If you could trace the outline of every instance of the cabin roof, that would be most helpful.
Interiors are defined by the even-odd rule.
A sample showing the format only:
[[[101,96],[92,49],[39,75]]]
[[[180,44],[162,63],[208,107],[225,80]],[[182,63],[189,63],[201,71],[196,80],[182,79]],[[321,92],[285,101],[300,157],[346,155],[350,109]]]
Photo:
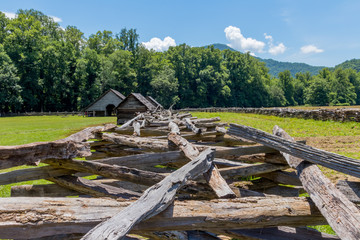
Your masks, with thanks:
[[[122,100],[121,101],[125,99],[125,96],[116,90],[112,89],[109,89],[109,90],[105,92],[98,98],[93,102],[90,104],[85,108],[84,107],[84,111],[85,111],[95,104],[97,102],[107,94],[110,92],[112,92],[118,97]]]
[[[151,96],[147,96],[146,99],[150,102],[157,108],[157,107],[162,108],[163,108],[163,106],[153,98]]]
[[[142,95],[139,93],[132,93],[130,94],[119,104],[117,108],[121,107],[122,104],[126,102],[127,99],[131,96],[133,96],[142,104],[149,110],[153,110],[157,107],[155,106]]]

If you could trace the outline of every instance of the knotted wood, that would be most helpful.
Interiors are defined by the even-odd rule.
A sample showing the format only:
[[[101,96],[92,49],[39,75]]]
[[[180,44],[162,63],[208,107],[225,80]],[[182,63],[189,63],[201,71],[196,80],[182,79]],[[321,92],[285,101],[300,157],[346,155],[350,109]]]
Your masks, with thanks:
[[[192,179],[205,172],[212,166],[212,161],[214,157],[214,152],[209,149],[204,151],[193,161],[187,164],[170,175],[165,178],[165,179],[146,190],[142,196],[135,202],[108,220],[98,225],[86,234],[82,239],[86,240],[97,239],[122,239],[131,229],[134,225],[140,222],[158,214],[167,208],[171,204],[175,197],[176,192],[183,186],[185,185],[186,181]]]
[[[294,157],[286,153],[282,153],[289,165],[297,170],[297,174],[304,187],[322,214],[327,220],[329,224],[341,239],[353,240],[360,239],[360,211],[345,195],[341,193],[329,179],[325,177],[317,165],[307,162],[299,158]],[[274,126],[273,133],[277,136],[283,138],[290,142],[295,140],[283,130],[277,126]]]
[[[249,197],[238,199],[221,199],[210,201],[176,201],[163,212],[135,226],[132,232],[180,230],[204,230],[212,232],[218,229],[243,229],[282,226],[286,225],[296,227],[301,226],[327,224],[325,220],[311,200],[307,198],[279,198]],[[88,231],[97,224],[129,206],[134,201],[118,201],[110,199],[84,198],[0,198],[0,238],[6,239],[11,238],[27,239],[61,234],[84,233]]]
[[[230,124],[230,129],[228,130],[228,134],[245,138],[262,144],[266,146],[271,147],[280,151],[310,162],[324,166],[328,168],[348,174],[356,177],[360,177],[360,161],[358,160],[332,153],[322,150],[318,149],[299,143],[290,141],[257,129],[237,124]]]
[[[236,196],[237,195],[233,192],[224,179],[223,179],[216,166],[213,164],[209,171],[205,173],[204,174],[205,179],[209,185],[214,191],[219,198],[235,198]],[[169,141],[171,142],[180,148],[188,159],[193,160],[199,155],[199,150],[185,139],[183,138],[179,135],[170,133],[168,136]]]

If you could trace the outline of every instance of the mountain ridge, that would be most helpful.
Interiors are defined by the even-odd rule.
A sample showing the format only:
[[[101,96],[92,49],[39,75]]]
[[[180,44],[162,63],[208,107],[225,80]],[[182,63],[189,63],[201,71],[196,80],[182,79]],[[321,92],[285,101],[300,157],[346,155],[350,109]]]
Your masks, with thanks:
[[[323,66],[313,66],[305,63],[293,62],[283,62],[271,59],[264,59],[259,57],[255,57],[259,60],[265,63],[269,70],[269,73],[275,77],[277,77],[279,73],[285,71],[285,70],[289,70],[294,77],[296,73],[301,72],[309,72],[313,75],[314,75],[318,74],[319,70],[320,70],[327,67]],[[210,44],[203,47],[215,46],[213,47],[220,50],[224,50],[227,49],[233,51],[238,51],[224,44],[218,43],[214,43],[216,44]]]

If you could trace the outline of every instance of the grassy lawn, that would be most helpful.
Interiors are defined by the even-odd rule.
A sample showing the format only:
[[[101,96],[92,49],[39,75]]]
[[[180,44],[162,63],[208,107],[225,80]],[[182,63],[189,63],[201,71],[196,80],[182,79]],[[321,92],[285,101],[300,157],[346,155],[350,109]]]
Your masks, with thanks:
[[[0,146],[25,144],[35,142],[58,140],[64,138],[89,126],[100,125],[104,123],[116,123],[116,117],[97,117],[61,116],[28,116],[26,117],[6,117],[0,118]],[[0,186],[0,197],[10,197],[10,192],[11,186],[17,185],[34,184],[34,185],[41,184],[48,184],[52,182],[44,180],[23,182]],[[29,168],[29,166],[20,166],[9,169],[0,170],[0,173],[23,168]]]
[[[0,131],[1,135],[0,140],[0,145],[18,145],[35,142],[50,141],[61,139],[78,131],[89,126],[100,125],[104,123],[116,123],[116,117],[93,117],[71,116],[27,116],[25,117],[6,117],[0,118]]]

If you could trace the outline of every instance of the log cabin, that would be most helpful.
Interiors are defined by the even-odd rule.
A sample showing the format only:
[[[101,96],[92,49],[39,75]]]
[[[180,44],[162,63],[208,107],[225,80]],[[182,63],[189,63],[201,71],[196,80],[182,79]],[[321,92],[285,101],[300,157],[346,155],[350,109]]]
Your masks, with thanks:
[[[122,124],[127,121],[135,117],[136,113],[139,113],[156,110],[156,106],[154,105],[149,101],[142,95],[139,93],[132,93],[126,97],[117,107],[116,109],[117,113],[117,124]]]
[[[83,110],[86,114],[88,116],[110,116],[115,114],[115,109],[125,98],[125,96],[119,92],[113,89],[109,89],[108,91],[104,93],[96,100],[88,106]]]

